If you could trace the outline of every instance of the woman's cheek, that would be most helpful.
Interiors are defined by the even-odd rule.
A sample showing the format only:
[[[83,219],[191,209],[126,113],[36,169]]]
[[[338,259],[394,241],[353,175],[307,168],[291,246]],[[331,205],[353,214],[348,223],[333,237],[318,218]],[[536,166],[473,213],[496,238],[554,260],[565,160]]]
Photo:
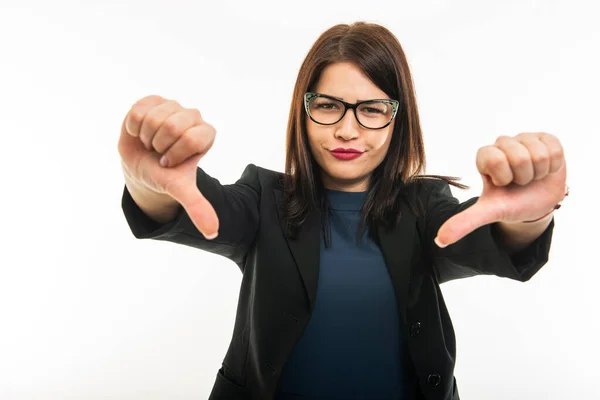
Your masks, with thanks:
[[[386,144],[388,140],[389,133],[385,135],[383,135],[380,137],[378,139],[373,145],[373,149],[375,150],[379,150],[383,148]]]

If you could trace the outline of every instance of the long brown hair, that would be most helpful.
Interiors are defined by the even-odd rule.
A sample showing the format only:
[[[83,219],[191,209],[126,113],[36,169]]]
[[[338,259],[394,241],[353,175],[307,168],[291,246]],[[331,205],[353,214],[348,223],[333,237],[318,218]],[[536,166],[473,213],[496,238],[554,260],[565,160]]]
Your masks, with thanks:
[[[286,159],[284,179],[286,234],[293,237],[309,212],[318,208],[322,211],[324,231],[328,239],[328,204],[321,180],[320,169],[311,152],[308,143],[303,96],[316,85],[324,68],[336,62],[350,62],[359,68],[384,92],[391,98],[399,101],[400,105],[394,124],[390,146],[384,159],[372,174],[367,195],[362,209],[358,240],[364,227],[368,226],[373,239],[377,240],[375,227],[379,224],[389,228],[398,223],[401,216],[398,210],[401,196],[406,199],[412,211],[418,216],[423,212],[423,204],[417,205],[418,182],[425,178],[442,179],[455,186],[465,190],[468,186],[456,182],[460,178],[435,175],[421,175],[427,167],[422,134],[411,74],[404,52],[397,38],[385,27],[375,24],[356,21],[353,25],[339,24],[322,33],[309,51],[300,68],[293,94],[287,130],[286,147]]]

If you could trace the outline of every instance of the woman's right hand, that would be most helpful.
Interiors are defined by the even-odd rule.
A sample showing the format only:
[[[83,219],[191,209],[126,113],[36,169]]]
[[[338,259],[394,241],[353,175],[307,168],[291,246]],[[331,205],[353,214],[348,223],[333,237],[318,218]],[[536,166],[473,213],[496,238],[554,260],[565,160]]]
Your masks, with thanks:
[[[209,238],[217,235],[219,223],[215,210],[199,190],[196,183],[196,173],[198,161],[212,146],[216,133],[214,128],[203,120],[198,110],[184,108],[175,101],[156,96],[147,96],[135,103],[129,111],[123,121],[118,146],[124,172],[128,185],[134,185],[136,190],[158,195],[168,196],[181,205],[200,232]]]

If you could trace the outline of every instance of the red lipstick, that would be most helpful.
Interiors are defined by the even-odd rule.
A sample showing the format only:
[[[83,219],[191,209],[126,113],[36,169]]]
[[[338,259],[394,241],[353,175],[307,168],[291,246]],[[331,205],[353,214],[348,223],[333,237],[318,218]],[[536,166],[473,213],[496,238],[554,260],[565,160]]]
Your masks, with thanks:
[[[355,159],[359,157],[363,154],[363,152],[359,150],[351,148],[337,148],[335,149],[330,151],[331,154],[338,159],[343,160],[350,160]]]

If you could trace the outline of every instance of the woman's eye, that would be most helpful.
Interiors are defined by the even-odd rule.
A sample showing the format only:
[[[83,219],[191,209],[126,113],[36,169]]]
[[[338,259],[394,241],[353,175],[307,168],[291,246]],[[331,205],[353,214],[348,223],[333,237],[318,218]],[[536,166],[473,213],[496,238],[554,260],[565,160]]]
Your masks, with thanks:
[[[316,105],[318,107],[316,108],[327,109],[336,109],[337,107],[337,105],[333,103],[320,103]]]

